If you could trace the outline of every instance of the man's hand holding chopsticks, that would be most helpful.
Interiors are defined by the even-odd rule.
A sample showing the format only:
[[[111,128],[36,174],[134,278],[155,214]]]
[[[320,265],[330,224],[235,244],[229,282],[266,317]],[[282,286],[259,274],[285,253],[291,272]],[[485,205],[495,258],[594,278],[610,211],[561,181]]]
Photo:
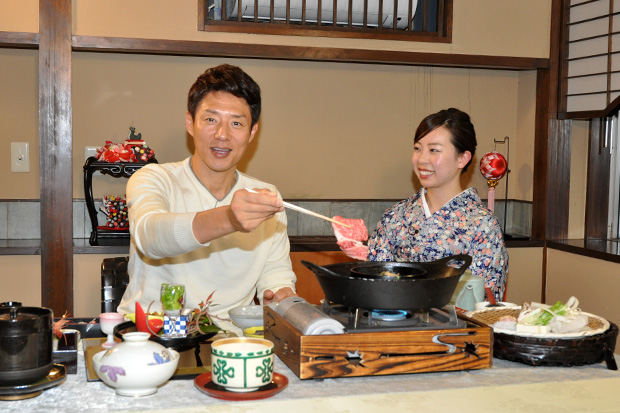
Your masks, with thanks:
[[[244,190],[239,190],[235,192],[229,209],[229,218],[235,230],[242,232],[250,232],[257,228],[260,224],[274,216],[276,213],[284,211],[283,203],[276,193],[265,189],[256,189],[252,191]]]

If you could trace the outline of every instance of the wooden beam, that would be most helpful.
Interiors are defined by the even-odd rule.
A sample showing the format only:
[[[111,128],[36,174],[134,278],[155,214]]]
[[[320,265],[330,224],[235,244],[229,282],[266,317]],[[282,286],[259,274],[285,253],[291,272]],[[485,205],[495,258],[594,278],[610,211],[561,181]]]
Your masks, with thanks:
[[[40,148],[41,226],[41,271],[42,305],[52,309],[57,316],[73,312],[73,244],[72,221],[72,114],[71,91],[71,0],[39,0],[39,126]]]
[[[568,229],[570,202],[570,172],[571,156],[572,134],[572,120],[563,120],[551,119],[549,122],[549,130],[547,146],[547,187],[546,196],[547,198],[545,240],[562,240],[568,238]]]
[[[165,40],[153,39],[135,39],[107,37],[73,36],[72,44],[75,51],[158,54],[269,59],[343,62],[352,63],[392,64],[455,67],[474,67],[492,69],[517,70],[531,70],[549,67],[549,59],[520,57],[453,54],[356,49],[250,44],[215,42]]]
[[[535,141],[534,180],[532,224],[532,238],[543,240],[560,240],[568,238],[568,215],[569,208],[571,149],[572,120],[561,120],[550,118],[550,109],[549,90],[550,86],[549,71],[545,70],[539,70],[537,80],[537,105],[535,123]]]
[[[39,38],[39,33],[12,32],[0,31],[0,47],[5,48],[30,48],[34,49],[38,48]]]
[[[362,63],[460,67],[474,67],[486,69],[513,70],[532,70],[549,68],[549,59],[507,56],[471,55],[377,50],[271,45],[213,42],[189,41],[82,36],[73,36],[72,44],[75,51],[177,55],[295,60],[345,62]],[[38,48],[39,35],[30,33],[0,32],[0,47]]]

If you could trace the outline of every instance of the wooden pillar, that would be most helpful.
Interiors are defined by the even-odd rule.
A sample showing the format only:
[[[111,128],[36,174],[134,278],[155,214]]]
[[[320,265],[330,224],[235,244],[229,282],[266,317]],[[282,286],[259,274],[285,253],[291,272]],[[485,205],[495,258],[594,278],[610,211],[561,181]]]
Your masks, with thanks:
[[[536,115],[535,126],[535,152],[532,233],[533,238],[542,240],[565,239],[568,235],[568,219],[570,184],[571,142],[571,120],[558,120],[558,110],[561,86],[560,81],[561,57],[560,49],[564,7],[561,0],[552,0],[552,17],[550,39],[550,69],[539,69],[537,79]]]
[[[72,221],[72,114],[71,91],[71,0],[39,0],[39,113],[41,212],[41,269],[42,305],[52,309],[56,316],[62,316],[66,312],[73,313],[73,244]]]
[[[590,120],[588,164],[586,199],[586,204],[585,227],[584,231],[586,239],[606,239],[608,236],[608,214],[610,191],[609,183],[610,177],[610,168],[612,156],[609,147],[610,143],[606,142],[605,136],[608,128],[608,118],[596,118]]]

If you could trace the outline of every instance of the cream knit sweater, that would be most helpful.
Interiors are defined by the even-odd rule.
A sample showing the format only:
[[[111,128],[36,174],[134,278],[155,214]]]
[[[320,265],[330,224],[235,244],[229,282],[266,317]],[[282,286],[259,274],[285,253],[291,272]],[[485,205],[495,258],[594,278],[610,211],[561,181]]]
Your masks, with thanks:
[[[244,188],[266,188],[277,192],[274,186],[255,179],[237,171],[237,180],[230,192],[219,202],[195,176],[190,166],[190,157],[181,162],[162,164],[150,164],[137,171],[129,180],[127,186],[131,240],[128,271],[130,276],[129,284],[118,309],[122,313],[134,313],[135,301],[139,302],[145,311],[152,301],[152,310],[160,311],[159,289],[162,283],[180,283],[186,286],[186,308],[194,308],[214,291],[213,302],[217,304],[212,313],[222,319],[215,321],[221,328],[242,335],[241,331],[228,320],[228,310],[238,306],[251,304],[256,293],[261,301],[265,289],[277,290],[284,287],[291,287],[294,291],[296,278],[291,266],[289,241],[286,228],[287,220],[284,211],[249,233],[236,232],[201,245],[193,235],[192,222],[197,212],[230,204],[234,192]]]

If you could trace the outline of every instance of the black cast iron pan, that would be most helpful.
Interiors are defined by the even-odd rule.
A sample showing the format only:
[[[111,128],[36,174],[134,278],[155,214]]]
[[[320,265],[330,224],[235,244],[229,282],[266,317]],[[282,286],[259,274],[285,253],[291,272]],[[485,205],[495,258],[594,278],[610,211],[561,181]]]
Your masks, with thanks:
[[[354,276],[370,278],[383,279],[388,280],[394,277],[401,278],[425,278],[429,276],[428,271],[415,263],[397,262],[384,262],[382,263],[375,263],[371,265],[368,264],[359,266],[353,266],[350,271],[350,275]]]
[[[343,263],[321,266],[305,261],[301,262],[314,273],[328,301],[357,308],[396,310],[421,310],[426,311],[432,308],[440,308],[448,304],[461,276],[471,263],[472,259],[470,255],[454,255],[436,261],[400,263],[390,262],[357,262]],[[397,270],[405,268],[413,274],[398,277],[381,275],[385,271],[394,272],[395,267]]]

